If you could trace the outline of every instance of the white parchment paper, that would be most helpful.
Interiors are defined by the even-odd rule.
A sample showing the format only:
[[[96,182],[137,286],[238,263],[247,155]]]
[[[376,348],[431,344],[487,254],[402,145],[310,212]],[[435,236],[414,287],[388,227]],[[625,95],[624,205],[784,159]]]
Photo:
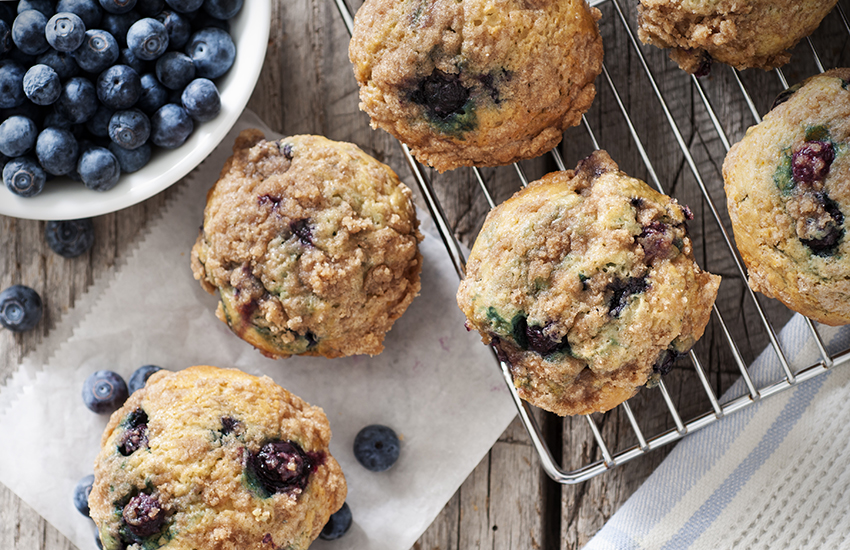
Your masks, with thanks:
[[[315,541],[313,548],[408,550],[508,425],[516,413],[492,355],[475,333],[467,333],[454,297],[458,279],[439,238],[424,219],[422,251],[424,258],[421,293],[387,336],[384,353],[376,357],[360,356],[333,360],[299,357],[273,362],[233,335],[214,315],[217,298],[206,293],[192,277],[189,255],[201,224],[206,192],[216,179],[238,131],[248,127],[262,127],[268,137],[275,137],[252,113],[246,112],[217,150],[181,184],[182,188],[113,276],[99,279],[0,392],[0,480],[82,550],[95,549],[93,524],[74,509],[71,495],[78,480],[91,472],[107,417],[90,412],[80,400],[84,378],[98,369],[114,370],[127,378],[139,366],[152,363],[174,370],[197,364],[236,367],[253,374],[265,374],[310,403],[325,408],[333,433],[331,452],[345,471],[354,522],[351,530],[339,541]],[[354,437],[361,427],[373,423],[389,424],[403,437],[400,461],[388,472],[372,473],[357,464],[351,451]]]

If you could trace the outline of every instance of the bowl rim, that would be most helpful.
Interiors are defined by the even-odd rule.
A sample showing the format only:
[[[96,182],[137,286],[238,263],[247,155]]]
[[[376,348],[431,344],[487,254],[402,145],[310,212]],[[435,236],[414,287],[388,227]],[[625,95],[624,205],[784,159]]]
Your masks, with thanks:
[[[233,66],[225,75],[215,81],[221,95],[222,108],[216,119],[203,123],[198,123],[189,139],[180,147],[170,150],[156,149],[150,162],[139,171],[122,175],[116,187],[104,192],[94,191],[66,177],[56,177],[47,182],[44,191],[33,197],[21,197],[12,193],[0,182],[0,215],[37,220],[61,220],[93,217],[114,212],[146,200],[182,179],[208,156],[228,133],[245,108],[254,90],[264,63],[269,38],[271,15],[271,0],[249,0],[230,22],[232,36],[236,47],[236,56]]]

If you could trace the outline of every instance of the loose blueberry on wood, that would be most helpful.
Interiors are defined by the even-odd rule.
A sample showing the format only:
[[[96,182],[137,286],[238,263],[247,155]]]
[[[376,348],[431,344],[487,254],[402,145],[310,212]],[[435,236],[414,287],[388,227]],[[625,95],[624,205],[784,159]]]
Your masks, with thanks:
[[[20,332],[30,330],[37,324],[41,317],[43,308],[41,298],[35,290],[25,285],[13,285],[0,292],[0,325],[14,332]]]
[[[121,406],[128,396],[127,386],[121,376],[114,372],[106,370],[100,370],[89,376],[84,382],[82,394],[85,405],[94,412],[99,413],[112,412]]]
[[[76,509],[84,516],[89,517],[90,511],[88,501],[89,497],[94,481],[94,475],[90,474],[79,481],[74,489],[73,498],[73,502]]]
[[[54,252],[66,258],[73,258],[81,255],[90,249],[93,245],[95,236],[93,223],[91,219],[79,219],[75,220],[47,221],[45,235],[46,242]]]
[[[336,540],[343,536],[349,529],[352,523],[352,514],[349,506],[346,501],[339,510],[330,516],[328,521],[320,533],[319,538],[325,540]]]
[[[354,440],[354,455],[360,464],[370,471],[378,472],[387,470],[397,461],[400,453],[400,442],[398,437],[392,429],[386,426],[376,424],[367,426],[359,431]]]

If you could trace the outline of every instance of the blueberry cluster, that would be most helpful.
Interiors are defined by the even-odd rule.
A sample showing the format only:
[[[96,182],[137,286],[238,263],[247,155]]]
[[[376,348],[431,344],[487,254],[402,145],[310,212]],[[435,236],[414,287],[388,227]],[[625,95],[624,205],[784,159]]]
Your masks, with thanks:
[[[235,45],[229,34],[229,20],[241,10],[244,0],[22,0],[0,3],[0,163],[5,186],[18,196],[29,197],[40,193],[51,176],[65,176],[84,183],[90,190],[105,191],[116,186],[121,173],[135,172],[147,164],[155,147],[173,149],[185,143],[196,123],[212,120],[222,108],[215,81],[229,70],[235,60]]]

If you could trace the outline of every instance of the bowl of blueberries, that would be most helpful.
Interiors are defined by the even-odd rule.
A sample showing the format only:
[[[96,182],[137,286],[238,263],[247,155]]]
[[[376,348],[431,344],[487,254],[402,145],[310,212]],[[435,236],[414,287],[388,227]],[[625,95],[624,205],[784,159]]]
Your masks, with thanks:
[[[110,213],[145,200],[181,179],[202,161],[223,139],[248,103],[263,63],[268,40],[271,0],[22,0],[0,2],[0,165],[4,184],[0,186],[0,215],[43,220],[73,220]]]

